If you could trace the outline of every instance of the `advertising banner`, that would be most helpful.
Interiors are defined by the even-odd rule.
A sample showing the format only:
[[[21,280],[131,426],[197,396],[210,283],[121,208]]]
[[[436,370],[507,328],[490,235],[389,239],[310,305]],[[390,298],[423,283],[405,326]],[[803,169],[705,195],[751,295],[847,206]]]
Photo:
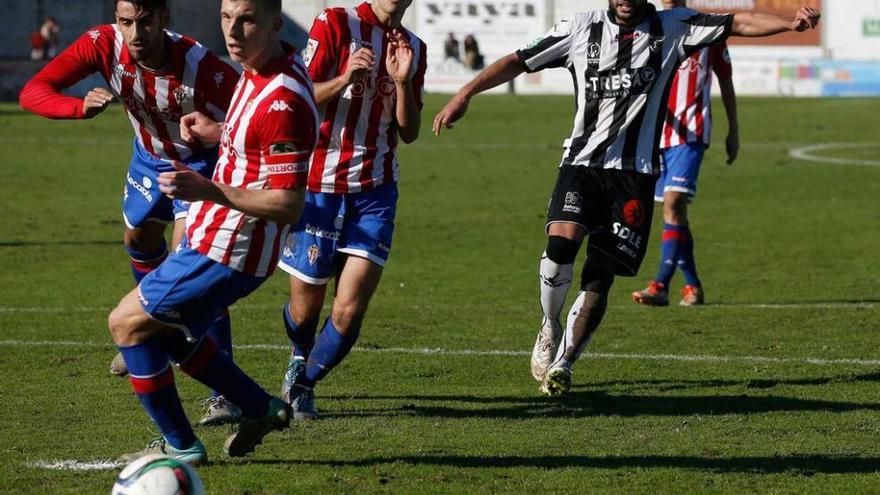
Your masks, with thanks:
[[[704,12],[726,13],[749,12],[763,12],[775,14],[788,18],[793,18],[798,9],[803,6],[810,6],[821,10],[822,0],[688,0],[688,7]],[[796,46],[819,46],[822,42],[822,22],[818,28],[801,33],[787,33],[765,38],[730,37],[729,43],[735,45],[757,45]],[[865,0],[858,0],[851,3],[858,3]]]

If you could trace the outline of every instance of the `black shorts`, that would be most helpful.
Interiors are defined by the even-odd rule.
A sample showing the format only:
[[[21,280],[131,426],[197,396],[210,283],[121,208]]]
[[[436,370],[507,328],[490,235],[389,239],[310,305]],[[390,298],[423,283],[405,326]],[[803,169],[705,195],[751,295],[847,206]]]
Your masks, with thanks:
[[[562,166],[548,207],[548,226],[553,223],[574,223],[583,226],[589,235],[588,254],[598,251],[610,257],[615,263],[615,274],[622,276],[636,276],[646,252],[653,212],[653,198],[657,176],[627,171],[591,168],[582,166]]]

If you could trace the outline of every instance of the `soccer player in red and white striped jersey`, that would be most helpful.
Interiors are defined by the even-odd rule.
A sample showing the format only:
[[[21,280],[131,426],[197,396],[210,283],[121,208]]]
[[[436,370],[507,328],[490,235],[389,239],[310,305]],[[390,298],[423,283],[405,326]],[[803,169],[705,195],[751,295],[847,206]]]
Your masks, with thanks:
[[[220,123],[197,111],[181,118],[181,134],[189,143],[220,143],[220,157],[213,182],[175,160],[174,171],[159,175],[160,190],[172,198],[193,202],[187,217],[187,234],[180,248],[124,298],[109,317],[110,330],[131,371],[133,390],[164,436],[141,453],[158,452],[198,464],[207,460],[207,452],[192,430],[180,403],[168,363],[169,357],[184,372],[219,391],[241,409],[244,420],[237,431],[226,440],[225,449],[230,456],[242,456],[253,450],[268,432],[288,426],[291,408],[279,398],[274,398],[250,378],[206,334],[206,325],[221,311],[258,288],[273,270],[289,225],[295,223],[302,213],[309,161],[318,130],[318,115],[310,80],[301,58],[277,38],[283,24],[280,0],[222,0],[221,22],[229,55],[244,67],[224,123]]]
[[[661,261],[657,275],[644,290],[632,293],[632,298],[637,303],[655,306],[669,305],[669,284],[678,267],[686,279],[681,294],[681,306],[704,304],[704,292],[695,265],[693,238],[687,215],[688,204],[695,197],[697,180],[704,153],[710,142],[712,126],[711,101],[712,73],[718,77],[722,98],[727,114],[729,131],[726,142],[729,165],[735,160],[739,146],[735,91],[732,82],[732,68],[726,43],[721,42],[699,50],[683,61],[673,79],[660,145],[664,166],[656,185],[655,200],[664,202],[664,226],[661,244]],[[686,7],[686,0],[664,0],[664,8]]]
[[[224,119],[238,76],[237,72],[196,41],[166,29],[171,19],[166,0],[116,0],[115,5],[116,23],[93,27],[50,62],[25,87],[19,96],[22,107],[39,115],[53,119],[90,119],[104,111],[112,100],[119,100],[135,131],[133,152],[123,192],[124,244],[129,255],[131,270],[136,283],[162,263],[168,252],[165,236],[166,224],[174,222],[172,246],[176,246],[182,236],[188,203],[169,199],[160,192],[157,179],[161,172],[173,170],[170,160],[179,160],[210,178],[217,160],[217,149],[186,142],[180,136],[180,116],[196,111],[205,112],[220,120]],[[100,73],[111,90],[95,87],[83,99],[63,95],[62,91],[94,73]],[[226,351],[231,352],[230,324],[228,314],[222,314],[211,333]],[[202,420],[217,419],[216,411],[232,412],[222,397],[209,399],[209,415]],[[126,363],[118,354],[110,366],[111,373],[122,376],[127,373]]]
[[[410,144],[418,137],[426,61],[426,44],[400,23],[412,0],[375,0],[350,8],[328,8],[319,14],[312,25],[304,57],[312,78],[321,114],[320,134],[310,168],[305,214],[289,239],[279,264],[290,275],[291,297],[282,314],[292,346],[291,358],[282,386],[283,396],[293,406],[295,419],[315,418],[312,387],[345,358],[357,339],[370,300],[377,287],[391,248],[397,197],[398,163],[396,151],[398,139]],[[335,276],[337,281],[331,312],[316,343],[315,338],[328,280]]]

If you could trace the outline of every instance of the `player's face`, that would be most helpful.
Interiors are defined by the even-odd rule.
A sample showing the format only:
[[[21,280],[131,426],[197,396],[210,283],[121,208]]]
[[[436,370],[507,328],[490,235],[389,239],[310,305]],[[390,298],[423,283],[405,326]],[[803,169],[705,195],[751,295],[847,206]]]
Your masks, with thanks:
[[[250,0],[223,0],[221,7],[221,25],[227,49],[231,58],[236,62],[252,68],[274,40],[274,36],[281,28],[281,19],[269,13],[261,11],[259,3]]]
[[[164,31],[168,24],[169,14],[167,10],[155,10],[151,11],[142,9],[127,1],[118,1],[116,5],[116,22],[130,53],[136,62],[145,63],[157,58],[164,59],[165,42]]]
[[[640,20],[648,0],[609,0],[609,7],[615,14],[616,18],[624,24],[628,25]]]
[[[411,4],[413,0],[372,0],[372,5],[391,17],[399,18]]]

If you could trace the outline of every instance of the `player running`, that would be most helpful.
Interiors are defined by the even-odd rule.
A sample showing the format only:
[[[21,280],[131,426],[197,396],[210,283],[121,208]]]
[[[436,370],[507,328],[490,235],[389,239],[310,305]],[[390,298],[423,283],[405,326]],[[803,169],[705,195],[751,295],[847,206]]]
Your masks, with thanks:
[[[171,161],[177,160],[207,177],[212,175],[217,158],[217,149],[186,142],[180,137],[179,122],[182,116],[198,110],[223,121],[239,74],[194,40],[166,30],[171,19],[166,0],[116,0],[116,23],[98,26],[87,32],[48,64],[25,86],[20,96],[21,107],[51,119],[90,119],[103,112],[114,99],[119,99],[135,131],[132,157],[123,191],[124,244],[130,257],[131,270],[136,283],[162,263],[168,253],[165,237],[166,224],[174,222],[172,245],[176,246],[181,238],[188,205],[185,201],[171,199],[160,193],[157,179],[160,173],[172,170]],[[215,392],[202,423],[213,424],[234,420],[239,412]],[[94,88],[82,99],[65,96],[62,91],[96,72],[102,75],[110,89]],[[210,332],[226,352],[232,353],[229,317],[224,310]],[[125,363],[118,355],[111,365],[111,372],[122,377],[128,372]]]
[[[793,20],[757,13],[719,15],[703,14],[682,7],[659,12],[645,0],[609,0],[609,9],[582,13],[558,22],[546,35],[493,63],[459,91],[434,119],[433,130],[436,135],[464,115],[471,97],[510,80],[525,71],[532,72],[555,67],[567,67],[574,79],[577,102],[573,133],[563,144],[564,152],[548,212],[547,231],[548,243],[539,265],[540,295],[543,318],[531,359],[532,374],[541,384],[541,391],[552,396],[567,392],[571,385],[571,369],[597,329],[606,310],[608,294],[616,276],[635,276],[644,257],[652,216],[655,181],[660,172],[659,141],[672,78],[683,60],[705,47],[731,36],[766,36],[788,31],[802,31],[815,27],[821,14],[814,8],[800,8]],[[564,333],[559,318],[573,275],[573,264],[585,236],[589,236],[587,255],[581,274],[581,290],[572,306]]]
[[[259,287],[273,271],[290,225],[297,221],[302,211],[310,156],[316,140],[318,119],[311,83],[301,59],[290,46],[277,40],[282,24],[280,0],[222,0],[221,23],[229,54],[244,67],[224,125],[204,114],[197,112],[181,118],[181,131],[187,139],[208,143],[220,142],[220,156],[212,181],[175,160],[173,172],[163,172],[158,178],[160,190],[175,200],[192,201],[186,220],[186,232],[182,246],[142,280],[140,286],[125,296],[109,317],[109,327],[114,340],[129,366],[132,388],[163,435],[146,449],[123,460],[153,452],[168,454],[194,464],[207,461],[207,450],[194,434],[179,400],[169,359],[185,373],[219,391],[241,409],[245,419],[223,447],[230,456],[241,456],[253,450],[268,432],[288,426],[291,408],[281,399],[270,396],[223,353],[205,331],[222,310]]]
[[[378,285],[391,248],[397,199],[398,164],[396,150],[398,138],[409,144],[418,138],[421,118],[423,81],[426,68],[426,45],[400,22],[412,0],[376,0],[351,8],[326,8],[313,23],[304,57],[314,84],[322,122],[318,143],[311,162],[305,213],[287,242],[279,266],[290,275],[290,301],[283,309],[283,320],[293,347],[281,394],[293,407],[295,420],[315,418],[313,387],[343,360],[357,340],[368,305]],[[315,337],[329,279],[336,277],[336,288],[330,315],[325,320],[316,342]]]
[[[664,226],[661,247],[661,262],[657,275],[644,290],[632,293],[633,302],[651,306],[668,306],[669,285],[677,267],[681,269],[685,279],[679,304],[684,307],[704,304],[704,292],[696,269],[693,238],[687,215],[688,204],[696,196],[696,183],[705,151],[709,146],[712,127],[711,104],[712,72],[717,75],[722,98],[728,118],[729,131],[726,142],[728,164],[732,164],[738,154],[739,142],[735,92],[732,81],[732,69],[726,43],[720,42],[696,52],[683,62],[674,77],[660,144],[663,166],[655,190],[655,201],[663,203]],[[666,9],[686,6],[686,0],[663,0]]]

